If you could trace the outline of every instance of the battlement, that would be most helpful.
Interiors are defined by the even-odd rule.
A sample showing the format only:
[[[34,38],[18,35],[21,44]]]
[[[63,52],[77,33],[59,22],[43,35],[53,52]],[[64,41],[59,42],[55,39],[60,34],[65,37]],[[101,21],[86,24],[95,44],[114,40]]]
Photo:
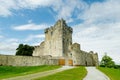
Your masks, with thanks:
[[[59,19],[55,24],[54,26],[57,26],[61,24],[62,25],[65,27],[67,27],[66,21],[63,19]]]
[[[57,21],[54,26],[49,27],[51,28],[46,28],[44,31],[44,33],[52,32],[57,29],[61,29],[65,31],[66,30],[67,30],[72,33],[73,31],[73,29],[67,25],[65,20],[61,19]]]

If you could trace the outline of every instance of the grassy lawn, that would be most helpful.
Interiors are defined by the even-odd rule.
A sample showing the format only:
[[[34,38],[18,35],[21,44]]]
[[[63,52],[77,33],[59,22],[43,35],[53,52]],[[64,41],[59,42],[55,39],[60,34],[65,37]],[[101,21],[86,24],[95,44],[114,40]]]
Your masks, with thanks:
[[[85,77],[87,72],[85,68],[83,67],[78,67],[76,68],[75,68],[68,70],[63,71],[52,75],[40,78],[34,80],[81,80]]]
[[[47,66],[43,65],[45,66],[32,66],[26,67],[28,66],[24,67],[20,67],[6,66],[0,66],[0,79],[12,77],[20,75],[25,75],[38,72],[43,72],[44,71],[56,69],[60,67],[61,66]]]
[[[99,67],[98,69],[103,72],[112,80],[120,80],[120,69],[107,68]]]

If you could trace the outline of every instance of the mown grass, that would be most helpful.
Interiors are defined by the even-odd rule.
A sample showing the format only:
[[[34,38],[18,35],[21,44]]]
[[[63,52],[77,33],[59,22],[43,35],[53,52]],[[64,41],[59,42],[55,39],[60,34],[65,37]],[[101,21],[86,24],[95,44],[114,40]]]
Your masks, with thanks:
[[[78,67],[76,68],[75,68],[68,70],[63,71],[52,75],[40,78],[34,80],[81,80],[86,76],[87,72],[85,68],[83,67]]]
[[[120,69],[109,68],[99,67],[97,68],[104,73],[112,80],[120,80]]]
[[[0,79],[12,77],[21,75],[25,75],[33,73],[42,72],[44,71],[56,69],[60,67],[61,66],[47,66],[43,65],[45,66],[29,66],[27,67],[28,66],[24,67],[26,66],[22,67],[6,66],[0,66]]]

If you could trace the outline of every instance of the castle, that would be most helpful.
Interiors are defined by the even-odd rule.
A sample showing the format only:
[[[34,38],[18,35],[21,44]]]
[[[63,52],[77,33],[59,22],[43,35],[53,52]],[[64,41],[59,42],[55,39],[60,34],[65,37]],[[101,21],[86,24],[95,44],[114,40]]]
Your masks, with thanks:
[[[72,37],[73,29],[66,24],[65,20],[61,19],[57,21],[54,26],[52,26],[49,28],[45,29],[44,34],[45,32],[45,39],[40,45],[36,46],[35,45],[35,50],[33,52],[33,56],[52,56],[50,57],[59,59],[59,65],[76,65],[91,66],[97,66],[98,64],[98,55],[97,53],[93,53],[93,51],[88,52],[90,53],[81,50],[80,48],[80,44],[76,43],[72,43]]]
[[[61,19],[62,20],[58,20],[55,25],[49,28],[45,29],[45,41],[43,41],[40,45],[36,46],[35,45],[35,50],[33,52],[33,56],[22,56],[6,55],[0,55],[0,65],[15,66],[30,66],[47,65],[60,65],[65,66],[63,65],[72,66],[76,66],[80,65],[85,66],[98,66],[98,55],[97,53],[93,53],[93,51],[87,52],[84,51],[80,49],[80,44],[76,43],[72,43],[72,37],[73,29],[66,24],[65,20]]]

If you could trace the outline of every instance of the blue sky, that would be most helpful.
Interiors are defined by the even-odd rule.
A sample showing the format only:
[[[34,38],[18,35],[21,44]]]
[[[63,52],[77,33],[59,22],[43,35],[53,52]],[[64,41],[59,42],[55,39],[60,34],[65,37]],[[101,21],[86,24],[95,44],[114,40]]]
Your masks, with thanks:
[[[14,55],[17,47],[21,43],[32,45],[39,45],[41,41],[43,41],[45,36],[44,33],[44,29],[53,25],[54,25],[57,20],[62,18],[66,20],[67,24],[72,27],[74,31],[73,34],[73,42],[77,42],[81,44],[81,49],[89,52],[90,51],[92,50],[99,53],[99,60],[103,56],[105,52],[110,56],[113,58],[116,63],[120,64],[120,39],[119,34],[120,36],[120,4],[120,0],[69,0],[0,0],[0,54],[3,54]]]

